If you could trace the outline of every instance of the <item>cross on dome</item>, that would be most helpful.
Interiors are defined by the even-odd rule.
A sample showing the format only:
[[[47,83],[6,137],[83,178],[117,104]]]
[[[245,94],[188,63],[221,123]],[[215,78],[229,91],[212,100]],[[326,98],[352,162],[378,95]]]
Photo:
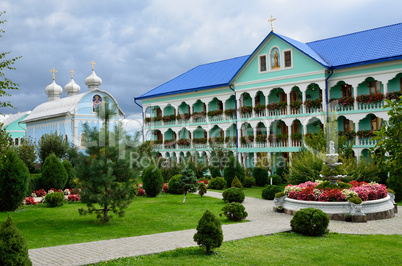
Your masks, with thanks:
[[[75,72],[75,70],[74,72],[72,68],[69,72],[71,73],[71,79],[73,79],[73,75]]]
[[[274,21],[277,19],[275,18],[271,15],[271,19],[270,19],[267,21],[271,23],[271,31],[273,31],[273,21]]]
[[[58,72],[54,69],[56,68],[52,68],[50,71],[53,75],[53,80],[55,80],[55,73]]]
[[[90,63],[92,66],[92,71],[94,71],[94,65],[96,64],[93,59],[91,63]]]

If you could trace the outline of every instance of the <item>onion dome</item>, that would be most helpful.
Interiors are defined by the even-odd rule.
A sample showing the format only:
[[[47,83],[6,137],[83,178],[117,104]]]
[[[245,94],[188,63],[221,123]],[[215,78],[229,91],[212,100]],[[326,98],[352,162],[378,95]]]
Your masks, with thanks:
[[[71,75],[71,80],[64,88],[65,91],[67,92],[68,96],[72,96],[77,94],[80,90],[80,86],[78,84],[77,85],[73,79],[73,75],[74,71],[72,70],[70,71]]]
[[[102,83],[101,77],[100,79],[96,74],[94,70],[94,65],[95,65],[94,61],[91,62],[92,68],[92,72],[90,76],[89,76],[85,79],[85,83],[88,87],[89,91],[97,90]]]
[[[63,91],[62,87],[55,83],[55,73],[57,72],[54,68],[49,72],[51,72],[53,73],[53,82],[49,85],[46,87],[45,91],[48,96],[48,100],[51,101],[57,100],[60,99],[60,95],[61,95]]]

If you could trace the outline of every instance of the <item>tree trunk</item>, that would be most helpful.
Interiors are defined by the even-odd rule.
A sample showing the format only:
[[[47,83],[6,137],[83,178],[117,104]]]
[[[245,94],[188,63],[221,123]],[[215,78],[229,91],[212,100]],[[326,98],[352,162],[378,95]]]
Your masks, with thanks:
[[[103,222],[107,222],[109,221],[108,214],[108,204],[105,204],[103,211]]]
[[[185,203],[187,191],[186,193],[185,191],[184,196],[183,203]]]

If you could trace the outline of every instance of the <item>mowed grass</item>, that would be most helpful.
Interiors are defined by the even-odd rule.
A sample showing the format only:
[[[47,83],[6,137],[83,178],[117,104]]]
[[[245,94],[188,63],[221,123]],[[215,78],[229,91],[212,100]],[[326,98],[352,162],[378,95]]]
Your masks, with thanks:
[[[126,216],[121,218],[111,213],[113,217],[109,223],[103,224],[97,221],[95,214],[92,215],[80,216],[78,212],[79,208],[86,207],[81,203],[65,204],[59,207],[51,208],[44,205],[29,206],[23,207],[14,212],[9,213],[15,224],[27,241],[29,249],[110,239],[151,234],[196,228],[198,221],[202,216],[206,209],[208,209],[219,217],[219,214],[224,205],[223,201],[219,199],[208,197],[201,197],[196,194],[191,194],[187,195],[186,204],[182,203],[183,199],[183,195],[175,195],[162,193],[155,198],[144,197],[136,197],[126,211]],[[0,223],[4,222],[9,214],[6,212],[0,212]],[[231,222],[224,217],[221,218],[223,224]]]
[[[96,265],[400,265],[402,258],[402,253],[400,249],[402,245],[402,235],[352,235],[330,234],[324,237],[308,237],[299,235],[295,233],[280,233],[274,235],[249,238],[236,241],[224,242],[220,248],[215,249],[215,253],[208,255],[205,254],[205,250],[197,247],[185,248],[180,248],[175,250],[152,255],[124,258],[100,263]]]

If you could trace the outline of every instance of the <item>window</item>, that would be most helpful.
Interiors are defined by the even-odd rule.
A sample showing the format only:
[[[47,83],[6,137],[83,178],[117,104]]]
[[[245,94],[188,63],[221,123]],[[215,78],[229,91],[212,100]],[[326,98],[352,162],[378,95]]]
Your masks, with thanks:
[[[381,92],[381,82],[375,80],[373,81],[368,81],[367,84],[368,89],[369,87],[370,94],[382,93]]]
[[[342,97],[351,97],[352,95],[352,90],[350,89],[352,89],[351,85],[345,84],[343,85],[341,85]]]
[[[344,117],[343,120],[343,131],[350,131],[354,130],[354,126],[353,121],[349,120],[348,119]]]
[[[217,110],[223,110],[223,103],[221,101],[217,101]]]
[[[156,115],[157,117],[162,116],[162,110],[158,107],[156,110]]]
[[[292,133],[299,133],[299,123],[295,121],[292,125]]]
[[[291,91],[291,103],[294,103],[292,102],[298,101],[298,91]]]
[[[286,134],[287,136],[288,132],[288,128],[284,122],[282,122],[281,125],[281,134]]]
[[[260,105],[260,96],[261,95],[257,94],[255,100],[255,105]]]
[[[293,67],[292,66],[292,61],[291,54],[291,50],[287,51],[284,52],[285,68]]]
[[[265,72],[267,69],[267,62],[266,57],[267,59],[266,55],[263,55],[259,57],[260,71],[261,72]]]
[[[382,119],[374,116],[371,119],[371,130],[375,130],[375,131],[380,129],[382,125]]]
[[[287,102],[287,96],[285,92],[281,92],[280,95],[280,102]]]
[[[15,146],[19,146],[19,139],[17,138],[15,138]]]

